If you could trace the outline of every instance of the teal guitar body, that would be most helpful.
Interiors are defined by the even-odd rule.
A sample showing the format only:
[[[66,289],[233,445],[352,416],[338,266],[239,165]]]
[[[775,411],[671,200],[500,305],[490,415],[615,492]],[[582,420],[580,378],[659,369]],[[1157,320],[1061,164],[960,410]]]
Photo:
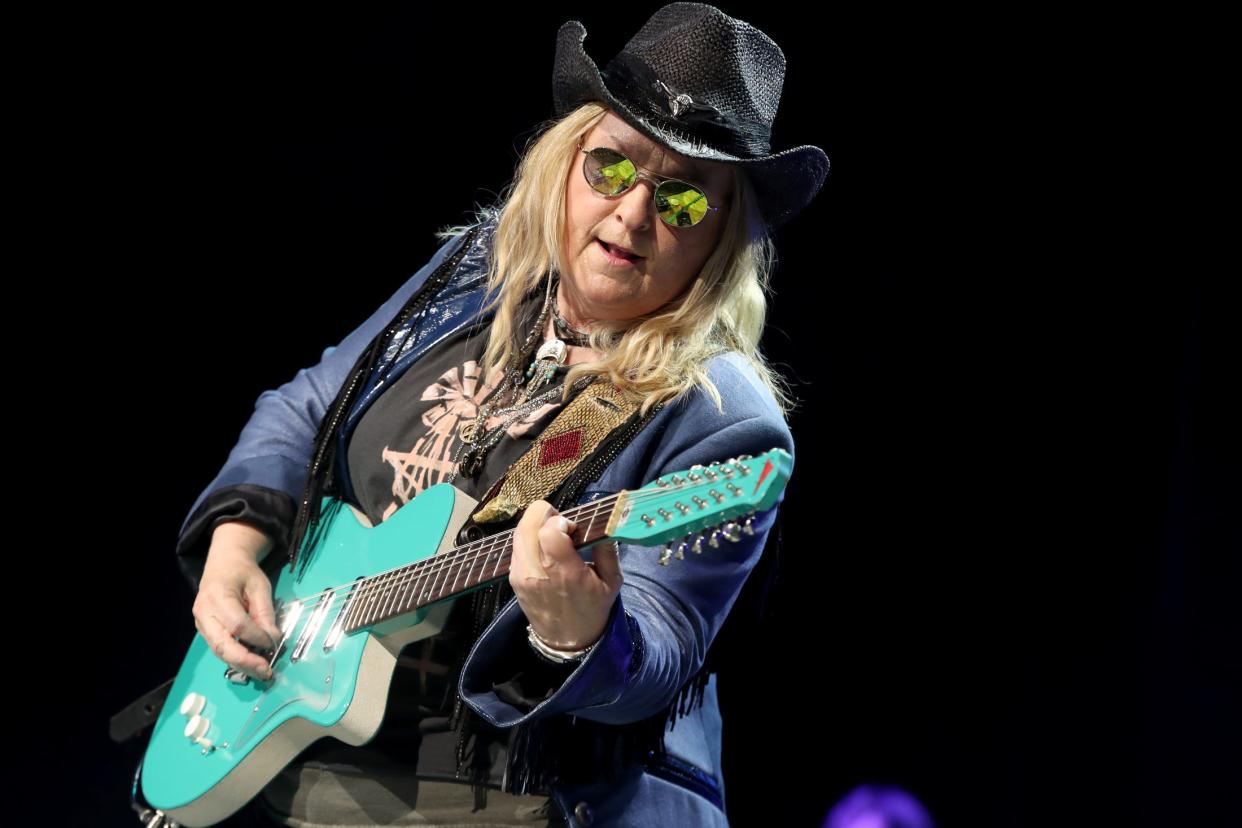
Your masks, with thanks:
[[[355,746],[371,741],[379,729],[398,656],[408,644],[440,632],[457,597],[508,576],[512,534],[506,531],[459,547],[453,543],[478,503],[448,483],[431,486],[374,528],[353,506],[331,498],[323,499],[321,524],[312,549],[300,549],[296,572],[284,564],[272,578],[273,600],[282,643],[269,657],[273,677],[265,682],[229,668],[196,632],[156,722],[140,770],[141,794],[168,821],[187,826],[210,826],[230,817],[262,790],[283,767],[316,740],[329,736]],[[689,471],[565,511],[578,525],[573,541],[580,550],[611,539],[649,545],[685,538],[665,548],[661,563],[738,538],[750,525],[734,520],[774,504],[791,468],[789,454],[777,448],[757,458],[744,457]]]

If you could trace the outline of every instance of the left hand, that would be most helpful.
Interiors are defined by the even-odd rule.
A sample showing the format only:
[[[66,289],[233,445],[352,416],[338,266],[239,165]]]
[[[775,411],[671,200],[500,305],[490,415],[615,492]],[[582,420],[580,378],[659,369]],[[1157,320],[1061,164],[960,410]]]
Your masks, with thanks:
[[[546,500],[536,500],[529,504],[514,530],[509,582],[522,609],[537,635],[553,649],[569,651],[585,648],[602,637],[609,615],[623,582],[616,543],[612,541],[594,545],[591,565],[582,559],[570,537],[577,529],[575,523],[565,518]]]

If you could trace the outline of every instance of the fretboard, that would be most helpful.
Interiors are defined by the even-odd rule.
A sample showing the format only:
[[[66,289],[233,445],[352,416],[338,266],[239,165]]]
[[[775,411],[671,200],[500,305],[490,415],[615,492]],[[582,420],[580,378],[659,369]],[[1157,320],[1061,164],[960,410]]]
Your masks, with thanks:
[[[347,633],[406,614],[505,577],[510,572],[513,548],[513,529],[502,532],[447,550],[412,564],[361,579],[339,589],[347,592],[343,630]],[[565,510],[561,514],[575,522],[575,530],[571,537],[576,547],[584,547],[606,537],[605,531],[612,508],[617,499],[615,495]]]

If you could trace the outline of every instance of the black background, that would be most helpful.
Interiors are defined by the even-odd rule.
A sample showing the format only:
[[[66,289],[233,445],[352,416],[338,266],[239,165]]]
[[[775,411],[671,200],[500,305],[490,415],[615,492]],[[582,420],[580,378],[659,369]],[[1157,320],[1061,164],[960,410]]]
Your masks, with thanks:
[[[1237,269],[1203,260],[1201,243],[1223,228],[1171,191],[1205,169],[1197,85],[1179,82],[1178,27],[1076,18],[1006,20],[887,9],[827,12],[812,22],[797,5],[722,5],[774,37],[789,61],[773,147],[818,144],[833,160],[827,183],[812,205],[781,232],[766,353],[794,383],[798,466],[785,504],[781,612],[756,638],[750,674],[721,679],[729,815],[736,825],[818,825],[831,804],[860,782],[898,783],[920,797],[940,825],[1223,824],[1223,792],[1237,780],[1237,639],[1230,629],[1238,547],[1237,308],[1215,284]],[[33,734],[8,756],[27,783],[16,807],[51,808],[74,824],[129,825],[128,784],[140,748],[107,740],[107,717],[174,673],[192,634],[191,595],[171,552],[191,502],[219,469],[261,391],[284,382],[359,324],[436,250],[432,230],[461,221],[505,187],[534,123],[551,116],[550,72],[555,31],[568,18],[586,24],[586,50],[604,64],[658,5],[416,8],[257,8],[90,12],[11,31],[35,46],[16,75],[12,129],[30,141],[10,161],[28,191],[13,225],[33,254],[15,267],[14,365],[31,374],[13,394],[20,426],[11,437],[39,481],[23,525],[45,539],[21,559],[35,624],[14,624],[14,667],[29,707],[13,709]]]

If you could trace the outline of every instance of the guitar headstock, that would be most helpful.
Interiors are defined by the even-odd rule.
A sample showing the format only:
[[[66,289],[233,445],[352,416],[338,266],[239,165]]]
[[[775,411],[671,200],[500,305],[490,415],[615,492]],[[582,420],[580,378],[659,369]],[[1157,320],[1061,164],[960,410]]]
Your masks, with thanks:
[[[702,553],[704,546],[719,547],[721,540],[738,541],[743,534],[754,534],[751,525],[754,514],[775,504],[788,481],[792,467],[792,456],[783,449],[775,448],[758,456],[743,455],[703,466],[698,463],[687,470],[663,476],[636,490],[622,492],[610,516],[606,532],[615,539],[643,546],[667,544],[658,562],[666,566],[671,558],[684,559],[686,552]]]

